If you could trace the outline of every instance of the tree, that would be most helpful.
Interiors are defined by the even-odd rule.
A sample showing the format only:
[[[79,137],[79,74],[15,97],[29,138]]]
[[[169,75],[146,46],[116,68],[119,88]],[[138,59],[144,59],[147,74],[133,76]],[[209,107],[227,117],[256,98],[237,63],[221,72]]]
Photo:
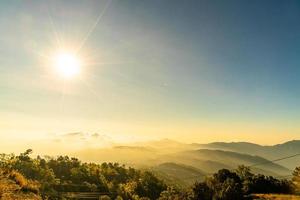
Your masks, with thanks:
[[[148,197],[152,200],[159,198],[161,192],[167,189],[167,187],[163,181],[159,179],[150,172],[146,171],[147,172],[144,172],[139,180],[137,185],[136,192],[140,197]]]
[[[185,197],[185,193],[181,192],[183,191],[179,191],[172,187],[168,187],[166,191],[161,192],[160,197],[159,196],[158,200],[177,200],[188,199]]]
[[[230,200],[234,199],[238,200],[239,199],[243,199],[243,195],[242,188],[240,183],[231,178],[227,178],[224,182],[220,184],[220,186],[217,191],[215,191],[214,195],[214,199],[225,200]]]
[[[253,180],[254,175],[251,171],[250,167],[244,165],[240,165],[240,167],[239,165],[236,171],[237,174],[240,178],[242,182],[243,187],[242,189],[245,194],[249,194],[251,192],[251,188]]]
[[[193,194],[192,198],[195,200],[211,200],[213,196],[214,191],[208,186],[206,182],[196,182],[193,186],[192,188]]]
[[[296,167],[292,174],[293,176],[292,180],[294,185],[295,191],[298,193],[300,193],[300,167]]]
[[[219,200],[230,200],[234,199],[236,200],[243,199],[242,182],[239,176],[234,172],[232,172],[226,169],[221,169],[211,177],[206,179],[205,181],[200,183],[196,183],[193,188],[193,195],[195,200],[212,200],[210,199]]]
[[[244,165],[240,165],[236,170],[236,174],[239,176],[242,181],[244,181],[248,179],[251,179],[254,175],[255,174],[251,173],[251,171],[250,167]]]

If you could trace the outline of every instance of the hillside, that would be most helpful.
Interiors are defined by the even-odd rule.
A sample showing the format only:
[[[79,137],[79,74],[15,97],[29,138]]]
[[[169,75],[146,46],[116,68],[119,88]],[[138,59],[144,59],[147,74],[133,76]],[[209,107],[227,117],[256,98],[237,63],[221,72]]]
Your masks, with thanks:
[[[31,156],[33,150],[29,149],[17,156],[13,154],[1,154],[0,159],[0,191],[1,199],[10,200],[28,199],[26,200],[55,199],[59,200],[68,199],[94,199],[143,200],[155,200],[178,199],[186,200],[195,199],[203,199],[203,196],[207,196],[206,200],[211,200],[215,196],[220,196],[220,199],[232,200],[233,199],[243,199],[245,195],[270,193],[283,194],[294,194],[294,184],[300,182],[300,174],[300,168],[294,172],[294,177],[295,183],[285,179],[280,179],[262,174],[253,174],[257,169],[244,166],[240,166],[236,168],[220,169],[213,173],[201,170],[199,166],[192,166],[205,163],[213,166],[218,164],[205,160],[199,161],[204,158],[210,158],[222,162],[226,160],[228,165],[237,162],[244,162],[248,163],[262,161],[267,161],[259,157],[217,150],[200,150],[186,151],[165,155],[171,159],[176,158],[182,160],[190,161],[190,164],[177,163],[171,162],[164,162],[149,168],[143,169],[137,169],[116,163],[103,163],[99,164],[82,162],[77,158],[66,156],[51,157],[47,156]],[[272,164],[272,168],[284,170],[280,165]],[[128,147],[117,147],[123,149]]]
[[[284,143],[270,146],[264,146],[256,144],[244,142],[232,142],[230,143],[218,142],[206,144],[193,144],[194,147],[197,148],[213,149],[229,151],[238,152],[247,154],[260,156],[270,160],[277,159],[281,157],[291,156],[292,155],[299,154],[300,152],[300,140],[293,140]],[[292,170],[299,162],[299,157],[295,157],[282,161],[280,161],[277,163]]]
[[[124,146],[116,146],[109,148],[91,149],[87,149],[73,153],[72,156],[78,157],[83,160],[89,162],[95,162],[99,163],[104,162],[118,162],[134,166],[138,165],[139,166],[145,166],[143,165],[149,166],[149,164],[151,163],[145,162],[156,158],[161,154],[158,150],[151,147],[141,146],[128,146],[122,145]]]
[[[92,149],[79,152],[74,155],[85,161],[101,163],[102,162],[121,162],[128,165],[138,167],[152,167],[166,162],[170,162],[187,165],[201,170],[206,173],[212,173],[223,168],[236,168],[237,166],[242,164],[247,165],[251,165],[268,162],[268,160],[258,156],[254,156],[227,151],[200,149],[201,150],[186,151],[168,154],[162,154],[159,150],[147,148],[145,147],[120,146],[108,149],[98,149],[92,150]],[[290,174],[290,170],[277,164],[269,163],[254,168],[254,172],[277,176],[282,175]]]
[[[166,162],[168,163],[163,163],[156,166],[152,168],[153,171],[157,173],[161,177],[168,182],[172,184],[179,184],[179,186],[181,186],[185,187],[190,185],[197,181],[203,180],[207,174],[207,172],[205,172],[196,168],[186,165],[173,163],[171,162]]]
[[[240,165],[244,165],[249,166],[254,165],[260,163],[264,163],[264,165],[258,166],[253,168],[254,172],[260,172],[264,171],[265,174],[274,175],[286,175],[292,173],[289,169],[274,163],[268,163],[268,160],[258,156],[253,156],[234,152],[217,150],[199,149],[201,150],[186,151],[163,156],[159,158],[159,161],[167,161],[189,165],[193,167],[197,168],[209,173],[212,173],[221,168],[226,168],[233,169]]]
[[[12,199],[16,199],[13,195],[23,196],[25,195],[35,198],[35,194],[39,194],[44,199],[67,199],[71,196],[85,196],[96,195],[98,200],[100,196],[108,196],[112,199],[116,199],[118,196],[122,199],[138,199],[144,197],[153,200],[157,199],[162,191],[167,188],[166,184],[149,171],[137,169],[116,163],[103,163],[99,164],[93,163],[85,163],[73,157],[64,156],[52,157],[47,156],[45,157],[38,156],[34,158],[30,156],[33,150],[29,149],[17,156],[10,154],[1,154],[0,159],[0,168],[3,172],[0,179],[3,184],[2,191],[2,195],[6,195],[8,200],[12,195]]]
[[[194,180],[201,180],[203,174],[210,174],[224,168],[231,169],[235,169],[240,165],[244,165],[248,166],[255,165],[252,169],[254,173],[260,173],[277,177],[291,174],[291,170],[277,163],[272,163],[267,159],[263,157],[244,153],[239,149],[244,147],[248,151],[255,148],[257,152],[264,148],[263,146],[249,143],[215,143],[205,145],[210,147],[210,149],[201,149],[199,144],[186,144],[166,139],[158,141],[152,141],[140,143],[135,143],[131,145],[120,145],[109,148],[97,149],[88,149],[74,153],[74,155],[85,161],[101,163],[102,162],[120,162],[134,167],[154,169],[155,172],[160,174],[164,179],[168,179],[181,185],[191,184]],[[192,178],[183,181],[182,178],[187,176]],[[202,175],[194,177],[194,173]],[[264,165],[256,165],[262,163]],[[220,149],[227,149],[225,150],[218,150]],[[201,147],[204,148],[203,144]]]
[[[38,195],[28,190],[29,189],[28,180],[27,180],[20,174],[16,172],[10,171],[6,172],[2,170],[0,170],[0,199],[7,200],[25,200],[23,199],[30,200],[41,200],[42,198]]]

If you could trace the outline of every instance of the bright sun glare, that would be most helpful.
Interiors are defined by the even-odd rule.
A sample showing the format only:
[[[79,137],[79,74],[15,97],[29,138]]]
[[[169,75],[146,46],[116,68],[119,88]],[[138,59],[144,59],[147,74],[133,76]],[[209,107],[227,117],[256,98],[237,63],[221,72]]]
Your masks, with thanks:
[[[79,74],[81,70],[81,63],[78,57],[75,55],[71,53],[64,52],[57,54],[54,58],[54,66],[59,74],[61,76],[64,78],[72,78]]]

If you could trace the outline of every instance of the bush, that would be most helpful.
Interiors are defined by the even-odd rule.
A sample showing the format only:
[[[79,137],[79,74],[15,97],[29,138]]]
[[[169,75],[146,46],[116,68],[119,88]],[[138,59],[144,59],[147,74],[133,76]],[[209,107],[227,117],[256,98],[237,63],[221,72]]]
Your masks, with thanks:
[[[24,185],[21,189],[21,191],[26,192],[31,192],[35,194],[38,194],[39,192],[39,186],[35,184],[31,183],[30,183],[26,185]]]
[[[256,175],[252,174],[249,167],[241,166],[234,172],[224,169],[220,170],[211,177],[206,179],[204,182],[196,183],[192,186],[193,196],[193,200],[212,200],[210,199],[219,200],[227,200],[236,199],[234,200],[244,199],[244,196],[254,193],[264,193],[287,194],[291,194],[294,192],[293,187],[293,182],[286,180],[280,180],[275,178],[271,176],[265,176],[260,174]],[[299,170],[300,173],[300,167]]]
[[[197,182],[193,185],[192,189],[193,193],[193,199],[198,200],[211,200],[213,195],[213,190],[209,187],[208,186],[206,182]]]
[[[103,196],[102,196],[98,199],[101,200],[111,200],[111,198],[109,196],[105,195]]]
[[[16,184],[17,184],[21,187],[25,186],[27,184],[27,180],[26,179],[23,175],[16,171],[12,171],[9,176],[9,178],[16,182]]]

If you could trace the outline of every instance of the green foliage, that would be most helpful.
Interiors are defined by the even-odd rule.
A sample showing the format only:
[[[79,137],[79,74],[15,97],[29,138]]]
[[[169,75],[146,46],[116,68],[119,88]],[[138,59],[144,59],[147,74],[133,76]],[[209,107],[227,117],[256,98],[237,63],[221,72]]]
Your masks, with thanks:
[[[151,199],[156,199],[161,195],[159,194],[167,188],[165,184],[151,173],[146,171],[146,172],[141,175],[141,179],[139,179],[137,186],[136,191],[138,195],[144,197],[148,197]]]
[[[300,167],[296,167],[295,170],[294,170],[292,175],[293,175],[292,181],[293,181],[295,192],[299,194],[300,192]]]
[[[251,173],[250,168],[245,166],[239,166],[236,172],[240,177],[243,182],[243,192],[246,194],[257,193],[275,193],[290,194],[294,192],[293,190],[293,186],[292,182],[289,181],[284,179],[280,180],[275,178],[271,176],[267,176],[260,174],[255,175]]]
[[[191,199],[198,200],[207,200],[212,199],[213,195],[213,189],[209,187],[207,183],[205,182],[197,182],[193,185],[192,189],[193,193],[193,198]]]
[[[2,154],[0,158],[0,166],[3,168],[13,170],[11,177],[17,183],[21,186],[23,191],[28,191],[35,193],[40,193],[44,199],[63,199],[65,194],[71,192],[97,192],[106,193],[107,197],[102,198],[121,199],[148,199],[153,200],[158,198],[161,192],[167,188],[163,181],[162,181],[150,172],[137,170],[132,168],[127,168],[123,165],[119,165],[118,163],[104,163],[100,165],[92,163],[83,163],[77,159],[66,156],[60,156],[56,158],[42,158],[39,156],[35,158],[31,158],[32,149],[31,151],[30,149],[17,156],[13,155],[6,155]]]
[[[180,191],[172,187],[168,187],[167,190],[166,190],[161,193],[159,198],[157,199],[160,200],[184,200],[182,199],[186,200],[191,199],[191,194],[188,192],[184,191]]]
[[[271,176],[266,176],[259,174],[260,175],[255,175],[250,179],[248,181],[248,187],[247,185],[248,190],[247,193],[258,193],[256,194],[262,193],[266,193],[289,194],[293,193],[293,186],[291,182],[286,180],[280,180],[275,178]]]
[[[212,199],[219,200],[229,200],[234,199],[238,200],[243,198],[242,185],[242,183],[240,177],[234,172],[232,172],[226,169],[221,169],[223,170],[220,170],[211,177],[209,178],[204,182],[200,183],[196,183],[193,189],[194,193],[194,199],[208,200]]]
[[[260,174],[256,175],[252,174],[249,167],[243,166],[239,166],[237,170],[234,172],[224,169],[220,170],[211,177],[202,182],[194,184],[192,188],[193,194],[193,199],[198,200],[219,200],[244,199],[246,195],[253,193],[270,193],[285,194],[289,194],[293,193],[293,186],[291,182],[286,180],[280,180],[270,176],[265,176]]]
[[[77,192],[95,192],[105,194],[99,199],[138,200],[222,200],[242,199],[249,194],[256,193],[292,193],[294,185],[299,187],[300,183],[300,168],[296,168],[294,172],[293,184],[289,181],[285,180],[280,180],[270,176],[265,176],[260,174],[256,175],[252,173],[249,167],[243,166],[239,166],[237,170],[233,171],[222,169],[208,178],[201,182],[197,182],[190,188],[185,190],[174,187],[168,186],[151,172],[138,170],[115,163],[104,163],[100,164],[90,163],[82,163],[80,160],[66,156],[60,156],[56,158],[47,157],[43,158],[39,156],[35,158],[30,157],[32,150],[28,150],[17,156],[12,154],[8,155],[0,154],[0,167],[3,174],[7,174],[7,177],[15,183],[21,192],[33,194],[41,195],[43,199],[66,199],[68,193]],[[7,187],[0,185],[0,191],[6,191]]]

